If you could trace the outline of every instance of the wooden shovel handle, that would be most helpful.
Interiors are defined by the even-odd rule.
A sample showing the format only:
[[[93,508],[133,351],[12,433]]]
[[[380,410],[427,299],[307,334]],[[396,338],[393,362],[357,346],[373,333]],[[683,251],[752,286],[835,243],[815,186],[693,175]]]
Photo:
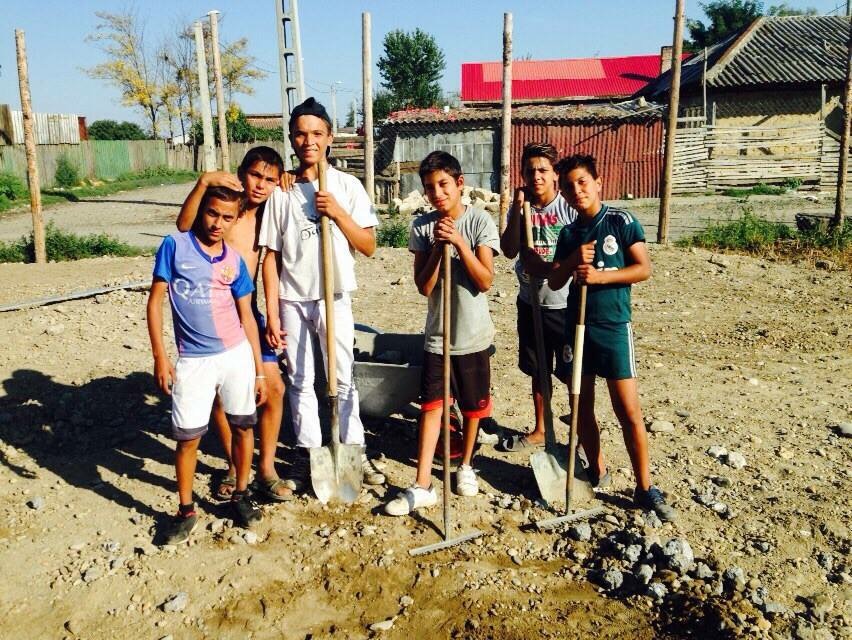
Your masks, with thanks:
[[[336,357],[334,298],[334,276],[332,240],[330,223],[327,216],[320,215],[323,286],[323,297],[325,305],[326,337],[326,346],[328,366],[328,371],[327,375],[328,383],[327,393],[330,398],[337,398]],[[326,191],[327,183],[327,163],[323,160],[317,165],[319,191]]]
[[[442,281],[443,311],[442,325],[443,339],[442,362],[443,366],[442,429],[443,451],[443,509],[444,533],[445,541],[449,539],[452,533],[451,524],[450,497],[450,423],[451,365],[450,355],[451,341],[451,249],[450,243],[444,243],[441,268],[443,273]]]

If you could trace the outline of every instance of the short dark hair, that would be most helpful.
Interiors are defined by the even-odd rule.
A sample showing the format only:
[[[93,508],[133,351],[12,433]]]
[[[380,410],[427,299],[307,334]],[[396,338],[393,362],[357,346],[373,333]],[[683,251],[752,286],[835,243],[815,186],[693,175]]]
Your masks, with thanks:
[[[554,168],[557,165],[558,155],[557,149],[551,144],[544,142],[532,142],[525,145],[522,152],[521,163],[521,170],[523,171],[527,161],[533,158],[540,157],[547,159]]]
[[[437,171],[443,171],[447,173],[456,180],[463,174],[459,161],[452,155],[444,151],[433,151],[426,156],[422,161],[419,167],[419,174],[421,182],[430,174]]]
[[[273,148],[266,146],[258,146],[252,148],[247,151],[237,170],[237,174],[240,180],[243,180],[247,171],[256,163],[260,162],[278,168],[280,174],[284,173],[285,169],[283,160],[280,154]]]
[[[328,128],[328,132],[332,132],[332,123],[325,107],[314,98],[310,97],[303,102],[295,107],[291,113],[288,125],[288,131],[292,134],[295,123],[299,117],[308,115],[317,117],[325,121]]]
[[[208,188],[203,195],[193,223],[193,230],[195,230],[207,208],[208,204],[211,199],[217,199],[229,202],[241,202],[243,194],[226,187],[217,186]]]
[[[595,179],[599,177],[595,158],[591,155],[575,154],[564,158],[559,161],[556,166],[556,171],[560,177],[573,170],[580,168],[587,170],[590,175]]]

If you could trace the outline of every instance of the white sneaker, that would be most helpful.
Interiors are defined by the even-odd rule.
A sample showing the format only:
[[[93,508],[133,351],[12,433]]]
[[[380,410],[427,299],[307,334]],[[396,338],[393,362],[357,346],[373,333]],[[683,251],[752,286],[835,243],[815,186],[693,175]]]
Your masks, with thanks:
[[[478,479],[475,470],[469,465],[462,464],[458,466],[456,473],[456,491],[458,495],[469,497],[477,495],[479,491]]]
[[[497,433],[491,433],[487,432],[480,428],[477,435],[477,443],[481,445],[496,445],[499,441],[499,437]]]
[[[362,469],[362,475],[363,483],[369,485],[380,485],[384,484],[386,479],[384,475],[367,455],[363,451],[361,455]]]
[[[386,514],[396,516],[407,515],[412,511],[418,509],[433,506],[437,503],[437,494],[433,487],[425,489],[415,484],[404,491],[399,493],[396,497],[385,505],[384,509]]]

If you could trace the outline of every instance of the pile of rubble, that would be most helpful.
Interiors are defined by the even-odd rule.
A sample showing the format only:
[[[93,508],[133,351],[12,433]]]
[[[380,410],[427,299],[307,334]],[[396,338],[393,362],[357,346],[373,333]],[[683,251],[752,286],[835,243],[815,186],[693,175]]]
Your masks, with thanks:
[[[499,212],[499,193],[494,193],[485,188],[466,186],[463,189],[461,201],[464,206],[471,205],[485,210],[494,215]],[[425,196],[419,190],[412,190],[404,199],[396,198],[392,199],[392,207],[402,215],[416,215],[430,211],[432,208]]]

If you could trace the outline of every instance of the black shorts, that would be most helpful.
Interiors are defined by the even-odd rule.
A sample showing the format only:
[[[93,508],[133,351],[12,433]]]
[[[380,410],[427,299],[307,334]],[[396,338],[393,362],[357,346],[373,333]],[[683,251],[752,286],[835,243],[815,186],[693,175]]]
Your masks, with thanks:
[[[490,416],[492,407],[490,395],[490,358],[489,349],[478,352],[462,355],[450,355],[451,375],[451,403],[455,398],[464,417],[475,418],[485,418]],[[443,400],[443,356],[425,351],[421,379],[421,409],[425,411],[441,407]]]
[[[535,336],[532,314],[532,306],[517,298],[516,304],[517,308],[518,357],[518,367],[523,373],[534,378],[538,377]],[[554,309],[542,308],[544,348],[548,371],[557,372],[560,359],[567,341],[566,334],[565,309]]]

